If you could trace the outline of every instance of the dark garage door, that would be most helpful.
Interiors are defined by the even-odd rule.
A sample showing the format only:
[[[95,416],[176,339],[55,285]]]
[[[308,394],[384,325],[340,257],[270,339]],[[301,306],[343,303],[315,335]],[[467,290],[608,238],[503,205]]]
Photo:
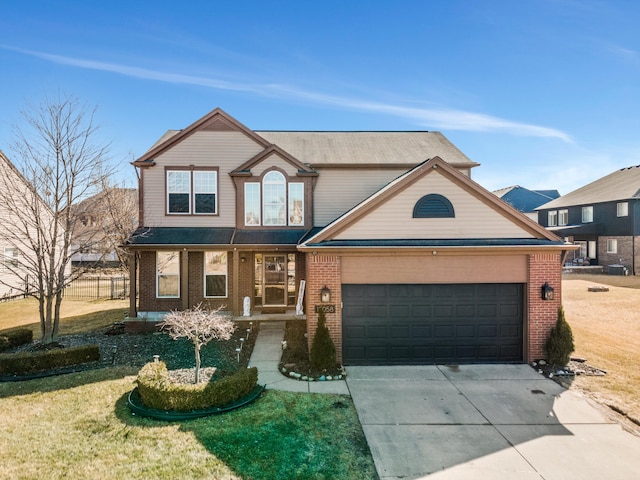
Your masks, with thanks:
[[[343,363],[347,365],[368,365],[521,362],[523,357],[523,284],[478,284],[400,285],[389,284],[385,285],[343,285]]]

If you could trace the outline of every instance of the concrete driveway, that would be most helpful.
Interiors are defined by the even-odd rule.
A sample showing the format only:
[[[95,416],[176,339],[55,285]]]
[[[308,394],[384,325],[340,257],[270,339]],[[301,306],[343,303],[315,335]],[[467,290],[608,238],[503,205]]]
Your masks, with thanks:
[[[588,480],[640,478],[640,438],[624,431],[620,425],[604,417],[588,400],[539,375],[529,365],[465,365],[457,367],[437,366],[347,367],[347,384],[381,479],[480,479],[556,480],[576,479]]]

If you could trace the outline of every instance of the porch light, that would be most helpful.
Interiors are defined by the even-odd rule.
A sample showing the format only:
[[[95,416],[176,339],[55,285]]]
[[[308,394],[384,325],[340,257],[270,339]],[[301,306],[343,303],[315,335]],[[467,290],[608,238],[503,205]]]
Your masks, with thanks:
[[[546,281],[545,283],[541,288],[541,298],[544,300],[553,300],[554,298],[554,290]]]
[[[325,285],[321,290],[320,293],[320,298],[322,303],[326,303],[330,302],[331,298],[331,292],[329,288]]]

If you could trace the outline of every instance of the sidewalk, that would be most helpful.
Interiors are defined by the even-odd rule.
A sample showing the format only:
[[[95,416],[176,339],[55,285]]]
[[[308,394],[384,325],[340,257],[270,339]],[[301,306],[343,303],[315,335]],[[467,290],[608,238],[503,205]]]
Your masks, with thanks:
[[[281,357],[285,326],[285,322],[261,322],[259,331],[250,360],[249,365],[258,368],[258,383],[269,389],[293,392],[337,394],[349,395],[349,391],[344,380],[310,382],[291,379],[286,377],[278,371],[278,365]]]

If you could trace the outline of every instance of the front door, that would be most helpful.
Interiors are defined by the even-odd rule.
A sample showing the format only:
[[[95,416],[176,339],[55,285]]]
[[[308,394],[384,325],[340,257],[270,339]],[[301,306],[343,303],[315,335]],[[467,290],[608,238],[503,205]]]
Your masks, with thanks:
[[[264,289],[263,306],[287,306],[287,255],[279,255],[265,254],[263,258],[263,270],[264,274],[263,283]]]

